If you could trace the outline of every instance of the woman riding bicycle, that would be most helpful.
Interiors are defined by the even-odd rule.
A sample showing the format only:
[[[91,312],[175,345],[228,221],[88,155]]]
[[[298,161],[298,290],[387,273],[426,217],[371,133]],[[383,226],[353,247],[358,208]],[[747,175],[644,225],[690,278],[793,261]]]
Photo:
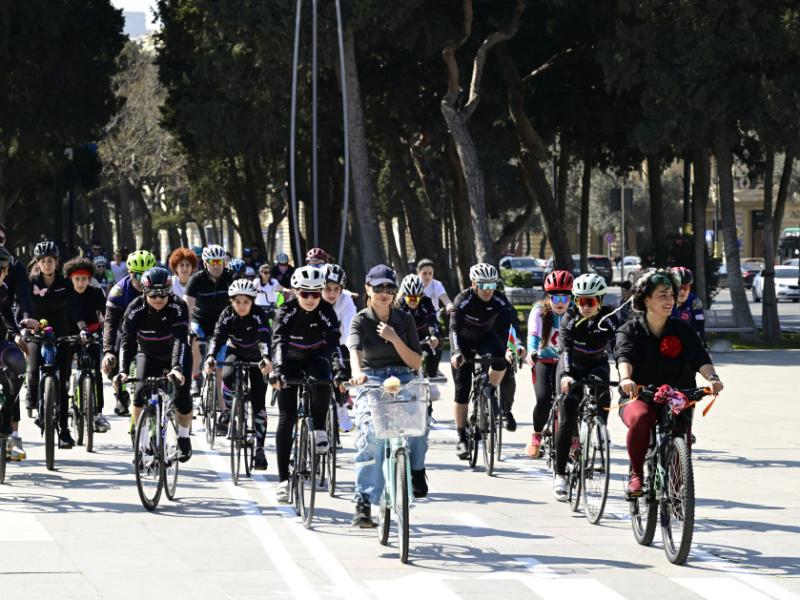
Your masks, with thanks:
[[[405,384],[414,378],[421,365],[421,350],[415,323],[411,315],[393,306],[398,289],[395,271],[384,265],[377,265],[370,270],[366,278],[367,307],[356,315],[352,321],[348,344],[351,356],[352,385],[361,385],[369,380],[380,383],[390,377],[395,377]],[[363,528],[374,526],[371,516],[371,504],[378,504],[383,493],[384,481],[382,466],[384,458],[382,441],[376,438],[365,393],[360,393],[356,401],[356,423],[359,433],[356,442],[356,454],[354,458],[356,507],[352,525]],[[427,449],[426,436],[408,438],[413,492],[415,497],[425,497],[428,491],[425,475],[425,456]]]
[[[533,433],[526,449],[527,455],[536,459],[539,455],[542,442],[542,433],[551,409],[553,398],[556,392],[555,385],[555,378],[558,359],[558,336],[561,319],[571,304],[571,295],[574,278],[569,271],[558,270],[550,273],[546,278],[544,284],[546,295],[544,300],[533,307],[528,320],[528,362],[532,369],[536,402],[533,412]]]
[[[670,318],[678,292],[679,281],[669,270],[659,269],[646,274],[640,278],[635,287],[633,303],[637,316],[623,325],[617,333],[615,353],[622,392],[634,399],[622,408],[622,419],[628,428],[627,445],[631,469],[627,491],[630,496],[641,495],[644,459],[650,443],[650,434],[658,414],[653,406],[636,397],[639,385],[666,384],[679,389],[695,388],[695,373],[700,372],[707,381],[715,394],[721,391],[724,387],[715,371],[711,359],[694,329],[682,320]],[[691,411],[684,411],[685,417],[678,421],[685,427],[691,422]]]
[[[18,461],[26,458],[21,437],[18,430],[20,417],[19,394],[21,386],[21,379],[25,372],[25,358],[18,345],[21,341],[20,332],[13,313],[10,298],[10,293],[5,283],[13,258],[11,254],[4,248],[0,247],[0,366],[7,368],[7,378],[10,388],[4,389],[5,400],[0,407],[0,434],[10,435],[10,443],[6,449],[10,460]]]

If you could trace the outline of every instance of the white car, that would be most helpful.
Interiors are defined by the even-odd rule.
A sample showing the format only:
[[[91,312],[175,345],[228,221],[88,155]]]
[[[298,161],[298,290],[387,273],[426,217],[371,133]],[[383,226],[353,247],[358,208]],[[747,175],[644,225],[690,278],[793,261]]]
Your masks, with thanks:
[[[625,275],[625,279],[634,283],[642,270],[641,260],[639,256],[624,256]],[[613,273],[612,277],[614,283],[621,283],[621,270],[619,262],[613,262]]]
[[[800,272],[800,268],[791,266],[775,266],[775,290],[777,300],[791,300],[796,303],[800,301],[800,287],[798,279]],[[763,271],[753,279],[752,294],[753,302],[761,302],[763,298]]]
[[[504,269],[523,270],[531,273],[534,286],[542,286],[545,274],[544,270],[540,267],[538,262],[535,258],[526,256],[507,256],[500,259],[499,264],[499,268]]]

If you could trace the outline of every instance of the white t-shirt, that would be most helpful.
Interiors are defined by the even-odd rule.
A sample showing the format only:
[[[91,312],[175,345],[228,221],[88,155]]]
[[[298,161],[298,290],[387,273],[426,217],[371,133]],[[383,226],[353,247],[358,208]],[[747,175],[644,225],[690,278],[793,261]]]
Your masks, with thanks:
[[[434,278],[423,290],[424,294],[431,299],[433,306],[437,311],[440,307],[440,301],[439,299],[441,295],[446,294],[446,291],[442,283]]]
[[[258,284],[259,289],[259,293],[256,299],[256,305],[262,306],[273,305],[277,303],[277,292],[280,285],[276,279],[270,279],[267,284],[262,285]]]
[[[126,276],[128,272],[126,263],[124,261],[117,265],[113,260],[110,264],[110,267],[112,271],[114,276],[115,282],[118,282]]]
[[[186,286],[182,285],[178,277],[173,275],[172,282],[172,293],[178,297],[178,298],[183,299],[186,291]],[[187,283],[188,286],[188,280]]]
[[[346,341],[349,335],[351,322],[357,312],[356,306],[350,294],[344,290],[337,299],[333,306],[340,323],[340,345],[346,345]]]

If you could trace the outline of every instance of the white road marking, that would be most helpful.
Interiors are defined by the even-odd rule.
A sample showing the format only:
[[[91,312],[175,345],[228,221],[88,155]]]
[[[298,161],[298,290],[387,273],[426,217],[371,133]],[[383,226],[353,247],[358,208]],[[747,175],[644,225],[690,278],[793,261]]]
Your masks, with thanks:
[[[4,512],[0,518],[0,542],[31,542],[54,541],[53,538],[41,523],[37,520],[33,514],[21,512],[9,513]]]
[[[417,573],[409,576],[391,580],[381,581],[370,581],[366,582],[380,600],[407,600],[411,598],[435,598],[439,600],[461,600],[459,596],[444,583],[441,576],[428,573]]]
[[[701,549],[693,549],[690,556],[715,565],[722,571],[730,574],[737,579],[756,589],[760,590],[779,600],[800,600],[800,595],[794,593],[784,589],[767,576],[753,573],[753,569],[744,564],[742,565],[736,564]]]
[[[707,600],[729,600],[733,598],[745,598],[749,600],[771,600],[771,598],[748,586],[732,577],[677,577],[670,580],[688,589]]]

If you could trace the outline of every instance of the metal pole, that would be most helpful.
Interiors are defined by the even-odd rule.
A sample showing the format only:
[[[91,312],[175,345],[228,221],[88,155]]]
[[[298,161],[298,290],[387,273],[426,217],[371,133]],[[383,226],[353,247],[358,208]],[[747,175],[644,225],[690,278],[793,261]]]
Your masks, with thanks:
[[[318,20],[318,0],[312,0],[312,201],[313,233],[314,247],[319,246],[318,215],[318,122],[317,115],[318,93],[318,50],[317,46]]]
[[[349,139],[347,89],[345,70],[343,32],[341,13],[340,0],[336,0],[337,33],[338,37],[339,55],[341,82],[343,117],[344,141],[344,179],[343,183],[344,203],[338,256],[339,264],[343,263],[343,256],[347,225],[349,205]]]
[[[620,276],[621,283],[625,281],[625,242],[626,238],[625,231],[625,189],[624,182],[621,191],[621,253]]]
[[[298,209],[296,193],[296,168],[295,161],[296,147],[297,85],[297,77],[299,54],[300,28],[301,22],[302,0],[296,0],[296,16],[293,58],[293,67],[291,101],[290,144],[289,156],[290,168],[290,186],[291,204],[290,208],[294,226],[294,240],[295,244],[294,255],[296,261],[301,260],[301,250],[298,219]]]

